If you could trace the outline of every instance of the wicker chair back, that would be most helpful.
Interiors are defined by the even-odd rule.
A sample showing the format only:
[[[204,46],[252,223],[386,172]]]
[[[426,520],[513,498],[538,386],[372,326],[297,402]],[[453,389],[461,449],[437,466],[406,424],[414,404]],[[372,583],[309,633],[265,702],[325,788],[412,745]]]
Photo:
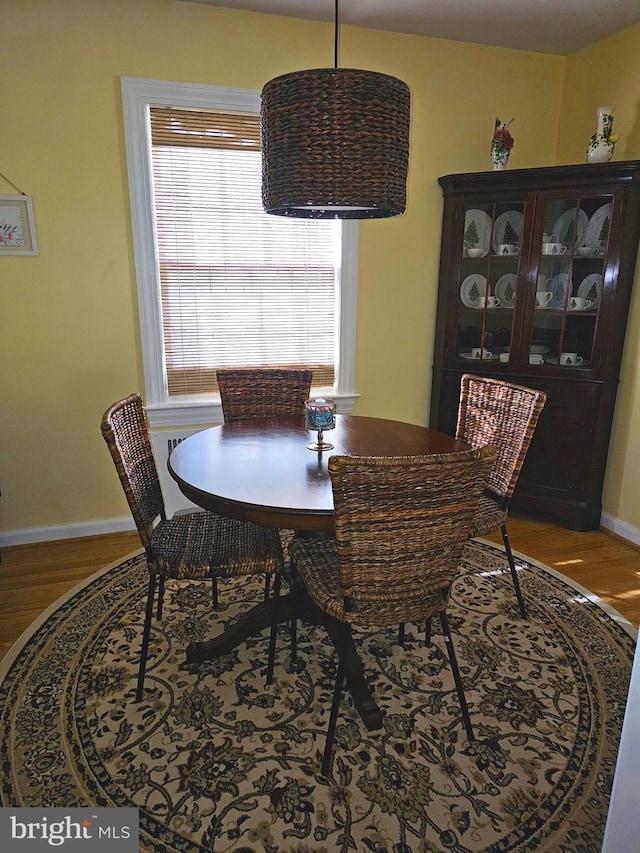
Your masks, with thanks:
[[[457,574],[461,555],[487,476],[496,458],[495,448],[490,446],[459,453],[410,457],[366,457],[332,456],[328,463],[334,494],[335,528],[342,592],[347,610],[357,611],[356,621],[372,624],[395,624],[427,618],[434,609],[434,596],[447,591]]]
[[[225,422],[253,418],[298,415],[303,416],[305,411],[304,404],[309,397],[313,372],[309,369],[247,368],[245,369],[221,369],[217,371],[217,377]]]
[[[512,496],[541,411],[546,401],[545,392],[492,378],[466,374],[462,377],[456,437],[475,448],[491,443],[495,445],[497,452],[496,463],[489,476],[487,485],[489,490],[506,501]]]
[[[165,519],[165,507],[155,461],[152,450],[142,399],[136,392],[114,404],[104,413],[101,424],[101,430],[114,462],[143,546],[148,549],[154,524],[158,518]]]

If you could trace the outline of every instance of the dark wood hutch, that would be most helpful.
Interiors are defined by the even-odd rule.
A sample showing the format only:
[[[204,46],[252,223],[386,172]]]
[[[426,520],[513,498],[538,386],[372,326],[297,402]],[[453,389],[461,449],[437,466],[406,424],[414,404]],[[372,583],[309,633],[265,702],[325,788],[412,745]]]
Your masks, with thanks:
[[[552,517],[573,530],[590,530],[599,528],[603,484],[640,232],[640,161],[617,162],[441,176],[444,203],[430,426],[454,434],[461,374],[468,372],[497,377],[546,391],[548,398],[518,483],[512,507]]]

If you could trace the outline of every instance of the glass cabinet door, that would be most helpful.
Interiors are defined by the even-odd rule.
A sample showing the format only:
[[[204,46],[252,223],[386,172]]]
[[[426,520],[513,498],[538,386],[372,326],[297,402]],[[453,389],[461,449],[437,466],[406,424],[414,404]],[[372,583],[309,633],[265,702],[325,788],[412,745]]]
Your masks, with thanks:
[[[456,286],[458,290],[455,358],[472,361],[489,362],[508,362],[513,331],[514,315],[521,259],[524,206],[524,199],[518,201],[469,206],[464,209],[464,226]]]
[[[544,229],[539,237],[535,300],[529,347],[529,362],[532,368],[554,366],[566,370],[585,370],[590,368],[593,348],[602,296],[609,235],[613,205],[611,196],[572,198],[574,199],[545,197],[542,220]]]

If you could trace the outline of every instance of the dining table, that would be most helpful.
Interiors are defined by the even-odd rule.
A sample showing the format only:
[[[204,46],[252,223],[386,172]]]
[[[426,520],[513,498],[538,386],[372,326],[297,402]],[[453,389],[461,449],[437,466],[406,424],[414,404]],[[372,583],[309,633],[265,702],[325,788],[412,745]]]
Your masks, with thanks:
[[[334,525],[333,494],[327,462],[333,454],[357,456],[411,456],[441,454],[467,450],[469,445],[441,432],[418,425],[373,417],[336,414],[334,429],[324,432],[324,440],[334,446],[321,452],[309,448],[317,434],[305,427],[305,418],[294,416],[238,420],[202,430],[185,439],[172,450],[168,460],[169,472],[186,498],[203,509],[229,517],[268,526],[295,531],[296,536],[332,535]],[[257,603],[215,637],[187,645],[185,662],[192,664],[228,654],[249,637],[271,626],[273,598]],[[368,686],[363,664],[352,642],[347,653],[346,679],[354,704],[368,730],[382,728],[382,714]],[[343,638],[339,622],[323,613],[315,606],[301,584],[298,613],[307,623],[323,625],[334,646]],[[278,621],[289,622],[291,611],[290,592],[279,598]]]

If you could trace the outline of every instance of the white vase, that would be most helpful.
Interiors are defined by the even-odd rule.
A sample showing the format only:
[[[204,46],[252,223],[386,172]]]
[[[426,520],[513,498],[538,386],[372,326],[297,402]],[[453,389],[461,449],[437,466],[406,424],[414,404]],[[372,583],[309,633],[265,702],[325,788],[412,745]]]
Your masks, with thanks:
[[[587,162],[596,164],[610,161],[614,152],[615,144],[609,141],[612,130],[614,107],[599,107],[597,111],[598,121],[597,131],[591,138],[588,145],[586,154]]]
[[[508,149],[498,150],[492,145],[491,150],[491,156],[492,170],[504,170],[506,167],[510,153]]]

